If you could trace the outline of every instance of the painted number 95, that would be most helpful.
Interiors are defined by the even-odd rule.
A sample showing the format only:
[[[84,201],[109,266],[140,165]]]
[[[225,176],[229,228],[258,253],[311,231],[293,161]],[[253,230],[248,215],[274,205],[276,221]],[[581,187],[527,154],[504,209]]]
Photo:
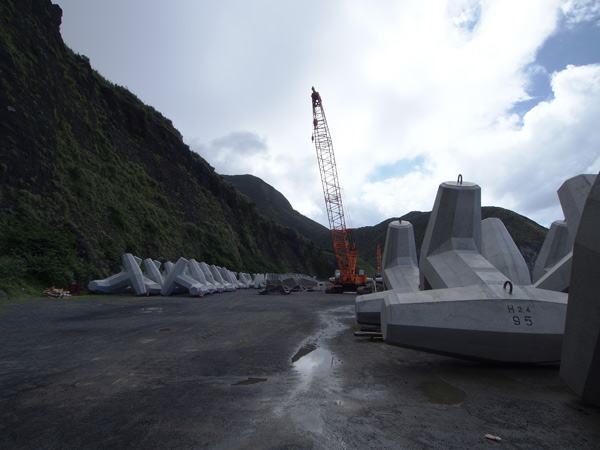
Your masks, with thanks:
[[[523,316],[522,320],[521,317],[516,315],[511,319],[513,319],[513,323],[518,326],[523,324],[523,323],[527,326],[532,326],[533,322],[532,321],[532,317],[530,316]]]

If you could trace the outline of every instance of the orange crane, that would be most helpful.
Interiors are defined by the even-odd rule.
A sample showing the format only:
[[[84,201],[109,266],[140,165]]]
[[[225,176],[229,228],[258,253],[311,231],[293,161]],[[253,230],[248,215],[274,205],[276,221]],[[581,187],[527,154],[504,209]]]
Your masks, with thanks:
[[[360,291],[362,287],[366,285],[366,275],[356,273],[357,251],[355,245],[351,240],[351,233],[355,230],[346,228],[340,184],[338,178],[332,142],[323,108],[320,94],[312,86],[312,100],[314,133],[312,137],[314,142],[319,166],[334,251],[338,267],[334,279],[334,285],[329,292],[340,293],[346,291]]]

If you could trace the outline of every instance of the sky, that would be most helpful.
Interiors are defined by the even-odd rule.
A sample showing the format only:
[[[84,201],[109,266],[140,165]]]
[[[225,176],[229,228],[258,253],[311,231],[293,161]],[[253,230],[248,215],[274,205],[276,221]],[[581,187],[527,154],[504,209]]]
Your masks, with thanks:
[[[63,9],[61,32],[65,43],[75,52],[89,57],[92,67],[107,79],[126,88],[171,120],[192,150],[198,153],[222,175],[253,174],[283,193],[297,211],[328,227],[328,223],[313,136],[311,86],[320,93],[334,148],[339,179],[343,189],[346,223],[352,227],[371,226],[412,211],[431,211],[440,183],[462,179],[480,185],[483,205],[506,207],[547,227],[564,217],[556,192],[563,182],[576,174],[600,172],[600,0],[307,0],[297,1],[283,0],[52,0]]]

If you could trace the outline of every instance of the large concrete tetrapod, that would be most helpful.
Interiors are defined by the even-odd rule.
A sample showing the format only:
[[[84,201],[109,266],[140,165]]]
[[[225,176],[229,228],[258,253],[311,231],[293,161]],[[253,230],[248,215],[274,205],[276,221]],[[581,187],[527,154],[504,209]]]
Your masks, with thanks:
[[[472,183],[462,183],[460,176],[457,183],[447,182],[440,185],[421,251],[420,264],[421,291],[412,293],[391,293],[386,295],[381,311],[381,330],[386,343],[464,358],[485,361],[528,363],[556,361],[560,358],[567,294],[534,288],[519,266],[522,258],[504,227],[496,221],[490,221],[485,234],[488,241],[484,250],[481,215],[480,187]],[[497,268],[484,257],[483,252],[487,253]]]
[[[108,294],[122,291],[128,287],[132,289],[136,295],[145,295],[147,291],[147,285],[155,289],[155,283],[143,276],[140,267],[141,259],[132,255],[130,252],[121,256],[123,268],[121,272],[102,280],[93,280],[88,285],[88,289],[92,292],[102,294]]]
[[[197,296],[201,297],[208,292],[205,286],[184,273],[187,266],[188,260],[182,257],[178,261],[167,273],[161,291],[161,295],[167,296],[172,294],[176,287],[180,287],[188,291],[191,296]]]
[[[575,393],[584,400],[600,406],[600,180],[598,176],[587,199],[580,221],[574,244],[571,278],[561,361],[560,375]]]

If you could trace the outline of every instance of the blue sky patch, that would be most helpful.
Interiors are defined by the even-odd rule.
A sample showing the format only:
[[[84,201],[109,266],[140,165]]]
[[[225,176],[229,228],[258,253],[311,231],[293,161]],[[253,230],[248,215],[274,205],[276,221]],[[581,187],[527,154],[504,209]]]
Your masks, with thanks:
[[[567,25],[564,19],[554,34],[547,39],[537,53],[535,62],[526,68],[529,78],[529,84],[525,90],[531,98],[513,105],[509,112],[518,114],[522,118],[530,110],[541,102],[552,100],[554,97],[550,82],[553,73],[564,70],[569,64],[578,66],[596,63],[600,63],[600,27],[594,22],[585,22],[572,26]]]
[[[382,165],[377,167],[374,172],[370,175],[369,180],[371,182],[381,181],[392,178],[400,178],[422,167],[424,163],[424,157],[420,156],[412,159],[403,159],[392,164]]]

